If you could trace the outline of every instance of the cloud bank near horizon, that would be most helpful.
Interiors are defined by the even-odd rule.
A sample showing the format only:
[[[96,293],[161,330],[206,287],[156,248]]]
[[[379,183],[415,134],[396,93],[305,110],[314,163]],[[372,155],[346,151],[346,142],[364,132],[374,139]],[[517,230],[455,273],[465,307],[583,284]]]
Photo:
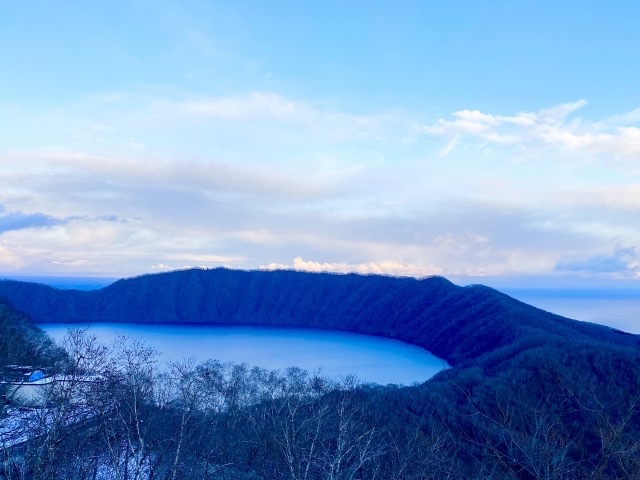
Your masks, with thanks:
[[[195,117],[210,129],[217,129],[220,118],[233,123],[233,137],[257,138],[256,131],[266,128],[272,134],[249,147],[242,143],[228,154],[224,150],[194,157],[159,155],[163,143],[153,146],[158,134],[153,121],[140,132],[145,151],[100,153],[88,147],[1,152],[0,162],[14,166],[0,175],[5,210],[0,212],[1,270],[7,272],[47,273],[57,271],[123,275],[195,266],[231,266],[237,268],[278,268],[420,276],[431,275],[590,275],[640,279],[637,258],[619,254],[640,248],[640,182],[638,178],[638,110],[592,122],[574,115],[586,106],[585,100],[507,116],[465,109],[415,128],[415,113],[354,115],[334,111],[320,114],[309,102],[293,101],[280,95],[251,93],[242,97],[169,102],[177,117],[163,117],[165,131],[186,132],[182,117]],[[291,147],[292,131],[301,133],[308,148]],[[367,150],[361,148],[361,133],[366,138]],[[371,142],[372,128],[376,128],[377,140]]]

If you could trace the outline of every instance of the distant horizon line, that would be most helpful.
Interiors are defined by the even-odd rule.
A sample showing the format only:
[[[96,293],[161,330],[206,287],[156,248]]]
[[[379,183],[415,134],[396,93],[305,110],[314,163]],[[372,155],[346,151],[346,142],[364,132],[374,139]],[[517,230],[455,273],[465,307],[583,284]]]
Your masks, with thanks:
[[[379,273],[370,273],[364,275],[374,275],[420,279],[432,277],[441,277],[461,286],[476,284],[483,284],[494,288],[553,289],[582,287],[587,288],[608,288],[617,287],[640,288],[640,279],[622,278],[614,278],[545,275],[533,274],[476,275],[444,274],[419,276],[405,275],[394,275]],[[220,265],[213,267],[197,267],[179,268],[157,272],[152,271],[136,274],[119,275],[115,274],[101,274],[96,272],[26,273],[8,273],[0,272],[0,280],[45,279],[53,279],[61,281],[70,281],[79,280],[104,282],[135,278],[141,276],[163,274],[192,270],[210,270],[223,269],[249,272],[254,271],[292,271],[306,273],[363,274],[359,272],[323,272],[290,268],[286,269],[246,268],[237,268]]]

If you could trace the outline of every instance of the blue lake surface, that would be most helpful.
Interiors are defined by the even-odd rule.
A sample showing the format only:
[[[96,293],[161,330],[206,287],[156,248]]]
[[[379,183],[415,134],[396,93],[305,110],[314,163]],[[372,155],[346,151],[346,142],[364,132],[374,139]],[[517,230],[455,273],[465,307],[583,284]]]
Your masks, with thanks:
[[[399,384],[408,385],[418,382],[424,382],[441,370],[448,367],[445,361],[418,347],[400,341],[365,335],[336,331],[247,326],[179,325],[131,324],[92,324],[84,326],[104,344],[110,344],[118,335],[141,339],[149,346],[159,351],[161,363],[191,358],[201,361],[215,359],[224,362],[244,363],[270,369],[282,369],[293,366],[315,371],[336,379],[353,373],[363,381],[384,384]],[[55,341],[61,341],[70,327],[78,327],[78,325],[58,324],[39,324]]]

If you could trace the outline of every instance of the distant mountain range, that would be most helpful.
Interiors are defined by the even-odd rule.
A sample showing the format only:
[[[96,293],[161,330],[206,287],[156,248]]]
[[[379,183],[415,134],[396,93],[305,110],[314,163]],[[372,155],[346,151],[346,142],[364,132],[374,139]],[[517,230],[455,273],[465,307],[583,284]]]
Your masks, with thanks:
[[[589,345],[598,348],[613,346],[640,352],[640,337],[607,327],[568,319],[525,304],[495,290],[481,285],[460,287],[441,277],[418,279],[371,275],[315,273],[292,271],[244,271],[219,268],[214,270],[195,269],[145,275],[118,281],[102,289],[90,291],[62,290],[40,284],[8,280],[0,281],[0,296],[17,309],[29,315],[37,323],[80,323],[103,322],[148,323],[245,324],[305,327],[343,330],[398,339],[424,348],[456,366],[500,363],[529,350],[552,346]]]

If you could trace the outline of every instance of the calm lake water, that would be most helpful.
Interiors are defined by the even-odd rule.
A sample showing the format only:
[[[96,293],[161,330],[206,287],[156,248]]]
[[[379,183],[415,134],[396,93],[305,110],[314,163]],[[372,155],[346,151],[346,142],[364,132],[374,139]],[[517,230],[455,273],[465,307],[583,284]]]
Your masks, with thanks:
[[[237,327],[198,325],[91,324],[86,326],[103,344],[109,344],[119,335],[141,339],[159,352],[161,362],[191,358],[202,361],[212,358],[225,362],[245,363],[271,369],[281,369],[294,366],[321,373],[335,379],[354,373],[363,381],[384,384],[409,384],[426,381],[448,365],[442,360],[423,349],[400,341],[345,332],[308,329],[298,329],[244,326]],[[39,324],[43,329],[57,341],[62,340],[69,328],[78,325],[56,324]]]

